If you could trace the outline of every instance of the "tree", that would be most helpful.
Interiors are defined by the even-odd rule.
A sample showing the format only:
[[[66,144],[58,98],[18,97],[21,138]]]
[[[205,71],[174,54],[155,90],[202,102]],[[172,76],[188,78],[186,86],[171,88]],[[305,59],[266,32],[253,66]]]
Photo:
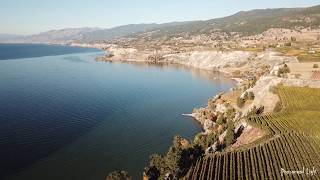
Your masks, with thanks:
[[[171,176],[178,179],[184,176],[188,171],[191,165],[196,162],[197,158],[201,156],[204,152],[202,148],[198,144],[194,144],[191,146],[184,146],[183,143],[185,140],[180,136],[178,135],[173,138],[173,145],[169,149],[168,153],[163,157],[156,154],[150,156],[149,166],[144,169],[144,176],[150,179],[163,179],[167,175]],[[202,141],[203,136],[199,134],[196,136],[194,141]]]
[[[106,180],[132,180],[132,177],[128,175],[128,172],[124,171],[114,171],[110,173],[109,173],[107,177],[106,176]]]
[[[169,171],[173,174],[176,175],[179,173],[180,167],[180,163],[182,159],[182,148],[178,147],[171,146],[169,150],[167,154],[166,153],[165,161]]]
[[[285,65],[281,68],[279,68],[278,73],[279,78],[281,75],[282,74],[290,73],[290,70],[288,66],[286,65],[288,64],[283,64]]]
[[[149,171],[151,170],[150,174],[157,174],[158,171],[159,173],[160,174],[164,174],[167,169],[165,161],[163,157],[157,154],[154,154],[150,156],[149,167]]]
[[[177,136],[174,136],[173,142],[173,146],[179,148],[177,147],[182,148],[181,145],[182,147],[181,143],[183,139],[180,135],[175,135]]]
[[[146,167],[144,170],[144,176],[151,180],[155,180],[159,178],[160,176],[160,171],[155,167]]]
[[[226,139],[226,146],[228,146],[234,143],[235,137],[234,139],[235,135],[235,132],[234,134],[235,128],[233,121],[229,121],[228,124],[227,131],[225,139]]]
[[[290,70],[288,66],[286,65],[288,64],[284,64],[283,69],[283,73],[290,73]]]

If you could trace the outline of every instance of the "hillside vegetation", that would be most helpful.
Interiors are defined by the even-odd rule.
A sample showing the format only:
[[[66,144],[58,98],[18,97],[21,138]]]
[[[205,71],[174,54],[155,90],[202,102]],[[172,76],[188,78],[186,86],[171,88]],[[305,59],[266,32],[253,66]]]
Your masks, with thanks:
[[[266,9],[247,11],[243,11],[227,17],[220,18],[203,21],[194,21],[179,25],[175,26],[156,28],[152,29],[152,37],[157,38],[165,36],[188,35],[202,34],[206,34],[210,33],[214,31],[233,32],[240,32],[245,35],[249,35],[261,33],[271,28],[286,28],[290,29],[299,27],[302,28],[310,27],[313,28],[318,28],[320,24],[320,6],[315,6],[308,8],[292,8],[270,9]],[[134,36],[144,35],[139,33],[138,33]]]
[[[320,179],[320,174],[316,171],[320,169],[320,118],[320,90],[316,89],[296,87],[286,87],[280,86],[277,90],[283,105],[283,110],[279,113],[267,115],[250,117],[249,122],[253,124],[269,131],[269,136],[259,142],[240,149],[219,153],[201,158],[198,161],[191,169],[186,179],[307,179]]]

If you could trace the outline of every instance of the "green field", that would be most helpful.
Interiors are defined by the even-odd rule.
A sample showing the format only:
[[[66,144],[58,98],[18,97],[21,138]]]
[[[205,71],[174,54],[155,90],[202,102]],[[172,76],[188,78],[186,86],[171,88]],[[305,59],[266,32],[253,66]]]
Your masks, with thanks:
[[[283,110],[279,113],[267,115],[250,117],[247,121],[269,131],[269,135],[262,142],[260,141],[250,147],[240,149],[227,152],[219,153],[201,158],[191,169],[188,175],[187,179],[320,179],[320,90],[318,89],[295,87],[288,87],[280,86],[277,90],[283,105]],[[296,171],[295,173],[285,174],[289,171]],[[313,167],[317,171],[313,172]]]

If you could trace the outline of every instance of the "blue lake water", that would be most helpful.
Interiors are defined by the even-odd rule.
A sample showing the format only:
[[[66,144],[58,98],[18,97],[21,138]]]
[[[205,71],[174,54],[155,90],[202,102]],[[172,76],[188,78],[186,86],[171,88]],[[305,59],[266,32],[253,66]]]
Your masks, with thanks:
[[[135,179],[142,177],[142,171],[148,160],[149,155],[156,153],[165,153],[170,145],[174,135],[179,134],[186,138],[190,139],[202,129],[193,119],[180,115],[184,113],[190,113],[193,108],[205,105],[208,99],[221,91],[226,91],[236,84],[232,81],[218,74],[197,70],[188,69],[177,66],[112,63],[96,62],[94,58],[104,53],[93,49],[74,48],[62,46],[38,45],[0,45],[0,60],[0,69],[0,179],[64,180],[77,179],[93,180],[104,179],[110,171],[121,169],[127,170]],[[46,53],[40,49],[46,49]]]

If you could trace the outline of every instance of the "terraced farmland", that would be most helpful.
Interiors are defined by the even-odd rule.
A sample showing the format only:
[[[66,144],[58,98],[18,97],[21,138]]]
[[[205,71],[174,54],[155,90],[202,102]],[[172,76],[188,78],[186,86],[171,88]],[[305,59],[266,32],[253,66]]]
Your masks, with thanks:
[[[258,143],[254,146],[243,148],[236,150],[219,153],[201,158],[197,162],[191,169],[187,179],[320,179],[320,89],[279,86],[278,93],[284,107],[283,111],[279,113],[267,115],[250,117],[248,120],[252,124],[268,130],[270,134],[268,139]]]

